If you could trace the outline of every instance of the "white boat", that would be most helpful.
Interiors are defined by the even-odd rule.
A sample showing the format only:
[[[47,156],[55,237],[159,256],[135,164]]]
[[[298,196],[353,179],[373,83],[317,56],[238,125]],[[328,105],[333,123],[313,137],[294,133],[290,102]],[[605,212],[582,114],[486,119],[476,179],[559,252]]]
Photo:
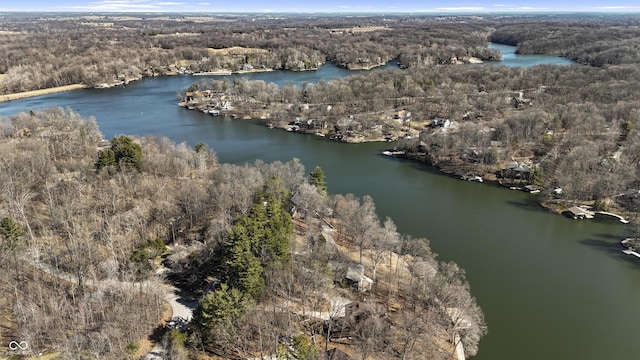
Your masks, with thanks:
[[[472,173],[469,173],[462,176],[461,175],[461,179],[469,181],[473,181],[482,183],[483,182],[483,178]]]
[[[385,150],[386,151],[382,151],[382,155],[389,156],[393,156],[393,153],[391,151]]]

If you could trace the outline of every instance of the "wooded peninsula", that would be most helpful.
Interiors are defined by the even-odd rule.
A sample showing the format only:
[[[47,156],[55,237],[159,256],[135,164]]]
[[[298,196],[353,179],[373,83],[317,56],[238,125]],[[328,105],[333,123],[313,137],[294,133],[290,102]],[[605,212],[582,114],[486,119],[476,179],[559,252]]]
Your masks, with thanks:
[[[2,199],[0,211],[2,298],[0,310],[3,344],[17,338],[28,343],[28,350],[17,354],[30,355],[49,352],[61,358],[139,358],[151,351],[148,336],[156,343],[155,351],[170,359],[203,358],[247,359],[270,355],[302,359],[324,359],[337,352],[355,358],[421,358],[448,359],[460,345],[472,356],[482,335],[486,332],[483,315],[471,294],[463,270],[453,263],[437,262],[427,240],[400,235],[391,219],[379,220],[372,198],[328,194],[321,167],[307,173],[298,160],[238,166],[217,163],[215,154],[202,143],[193,148],[171,143],[165,138],[133,138],[121,135],[104,142],[94,120],[55,107],[41,112],[22,113],[0,122],[4,157],[1,164]],[[170,313],[164,302],[176,292],[189,309],[185,315]]]

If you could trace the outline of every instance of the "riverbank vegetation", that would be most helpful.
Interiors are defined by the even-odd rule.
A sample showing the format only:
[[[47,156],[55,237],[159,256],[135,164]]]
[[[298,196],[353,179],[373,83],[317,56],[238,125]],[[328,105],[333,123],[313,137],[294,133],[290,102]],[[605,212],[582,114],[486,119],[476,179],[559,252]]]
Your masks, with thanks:
[[[0,164],[0,287],[5,295],[0,301],[0,321],[2,342],[17,339],[28,342],[28,350],[9,351],[8,355],[56,353],[65,358],[135,358],[143,355],[140,344],[151,333],[167,355],[177,359],[206,355],[217,358],[251,358],[266,356],[324,359],[330,353],[345,353],[353,358],[418,359],[449,359],[457,343],[463,344],[467,354],[475,355],[480,337],[486,333],[482,312],[471,296],[464,272],[453,263],[437,262],[426,240],[399,235],[391,219],[379,220],[372,198],[327,194],[323,169],[316,168],[309,175],[299,161],[238,165],[218,164],[214,153],[201,143],[193,149],[161,138],[117,136],[104,142],[94,121],[58,108],[19,114],[0,121],[0,147],[4,155]],[[163,341],[158,340],[165,331],[163,299],[172,292],[169,283],[180,287],[182,300],[199,300],[190,323],[167,332]]]

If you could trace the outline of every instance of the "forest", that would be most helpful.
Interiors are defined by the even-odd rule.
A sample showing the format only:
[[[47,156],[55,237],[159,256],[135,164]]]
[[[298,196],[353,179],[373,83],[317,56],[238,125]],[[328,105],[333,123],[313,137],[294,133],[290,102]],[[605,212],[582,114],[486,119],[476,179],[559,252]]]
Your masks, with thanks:
[[[4,295],[0,303],[0,336],[3,344],[17,338],[29,344],[27,351],[5,350],[7,355],[36,355],[42,352],[66,359],[102,358],[107,359],[141,358],[153,348],[167,359],[247,359],[273,355],[281,358],[324,359],[337,352],[352,359],[384,358],[389,359],[448,359],[459,343],[468,355],[476,354],[479,339],[486,333],[483,314],[470,292],[463,270],[453,263],[437,261],[426,239],[412,238],[398,233],[392,219],[378,219],[372,198],[327,193],[323,170],[317,167],[309,173],[299,161],[237,165],[219,164],[213,151],[201,143],[192,148],[163,138],[118,136],[105,142],[93,119],[84,119],[72,111],[55,108],[20,114],[0,120],[0,147],[4,155],[0,164],[0,287]],[[191,322],[173,318],[165,301],[175,288],[184,301],[195,303]]]

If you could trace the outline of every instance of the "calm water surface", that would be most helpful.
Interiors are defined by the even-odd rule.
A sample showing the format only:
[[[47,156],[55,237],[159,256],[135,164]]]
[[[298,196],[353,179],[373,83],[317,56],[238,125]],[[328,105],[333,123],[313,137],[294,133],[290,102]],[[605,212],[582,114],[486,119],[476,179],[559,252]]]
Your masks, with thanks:
[[[330,192],[338,193],[370,194],[375,198],[379,215],[393,217],[401,232],[428,238],[441,260],[455,261],[466,269],[472,292],[485,312],[490,334],[481,341],[478,359],[488,360],[515,359],[633,359],[640,353],[640,343],[633,338],[640,328],[640,312],[635,311],[640,300],[640,263],[622,254],[617,243],[628,229],[616,222],[576,221],[541,211],[532,196],[488,185],[461,181],[437,174],[422,165],[380,156],[380,151],[389,145],[378,143],[354,145],[328,142],[316,137],[271,130],[255,121],[215,117],[177,107],[175,93],[203,77],[176,76],[141,80],[121,88],[98,90],[81,90],[0,104],[0,115],[5,116],[19,112],[53,106],[70,107],[84,116],[94,116],[107,139],[117,134],[164,135],[177,142],[207,142],[218,154],[220,161],[230,163],[300,159],[309,170],[319,164],[325,171]],[[277,82],[312,82],[350,73],[332,66],[326,66],[317,72],[297,73],[278,72],[246,75],[251,78]]]
[[[575,64],[575,62],[569,59],[557,56],[547,55],[516,55],[516,46],[503,45],[501,44],[489,43],[488,48],[500,50],[502,54],[502,61],[498,62],[500,64],[512,67],[524,67],[544,64],[559,65],[568,65]]]

